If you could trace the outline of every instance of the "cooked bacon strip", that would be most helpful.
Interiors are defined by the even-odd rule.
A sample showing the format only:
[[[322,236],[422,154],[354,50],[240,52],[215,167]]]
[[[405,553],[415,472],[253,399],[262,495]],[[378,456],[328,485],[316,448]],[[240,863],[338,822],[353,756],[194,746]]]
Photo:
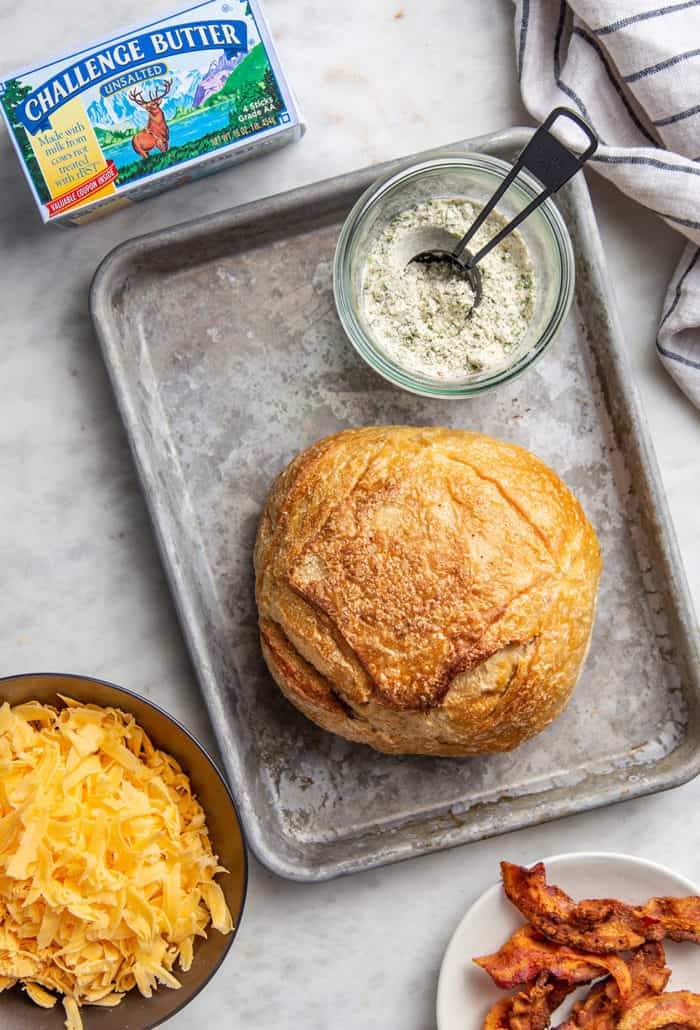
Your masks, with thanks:
[[[593,986],[583,1001],[575,1003],[570,1016],[557,1030],[579,1030],[583,1028],[587,1030],[615,1030],[617,1023],[617,1014],[619,1007],[619,994],[614,980],[609,977]]]
[[[644,945],[636,951],[630,960],[631,989],[627,999],[623,1000],[615,981],[609,978],[594,986],[585,999],[575,1004],[568,1020],[560,1026],[557,1030],[615,1030],[619,1018],[643,998],[660,994],[665,989],[672,971],[666,967],[664,949],[662,943],[654,942]]]
[[[617,1030],[654,1030],[674,1024],[692,1030],[700,1030],[700,995],[685,991],[679,991],[659,995],[643,999],[626,1012],[617,1025]]]
[[[484,1025],[484,1030],[545,1030],[550,1026],[550,1017],[576,985],[550,978],[544,972],[526,989],[515,996],[501,1000],[494,1005],[487,1015]]]
[[[503,861],[501,865],[505,892],[511,901],[541,934],[552,940],[598,954],[634,949],[651,939],[660,939],[664,936],[663,927],[659,917],[641,908],[631,906],[615,899],[597,899],[575,902],[563,891],[555,886],[547,884],[544,864],[540,862],[528,869]]]
[[[575,903],[562,889],[546,883],[546,871],[542,862],[528,869],[502,861],[501,865],[505,892],[510,900],[543,935],[550,939],[591,952],[600,953],[635,949],[645,942],[667,938],[677,941],[689,941],[700,944],[700,897],[692,896],[683,898],[669,897],[650,898],[643,906],[632,906],[615,899],[590,899]]]
[[[601,976],[604,971],[610,973],[617,982],[621,996],[626,997],[631,989],[631,976],[627,964],[616,955],[593,955],[545,940],[530,926],[524,926],[514,933],[508,941],[494,954],[476,958],[472,960],[487,972],[499,987],[507,988],[532,982],[544,972],[555,978],[570,984],[586,983]]]
[[[700,896],[690,896],[685,898],[669,897],[652,898],[643,906],[643,910],[646,915],[658,921],[663,928],[663,936],[677,942],[688,941],[700,944]]]
[[[483,1030],[510,1030],[510,1016],[514,999],[511,996],[495,1003],[487,1015],[484,1023]]]
[[[510,1030],[547,1030],[550,1024],[550,1018],[566,997],[577,985],[551,978],[544,972],[527,990],[520,993],[513,999],[509,1023]]]

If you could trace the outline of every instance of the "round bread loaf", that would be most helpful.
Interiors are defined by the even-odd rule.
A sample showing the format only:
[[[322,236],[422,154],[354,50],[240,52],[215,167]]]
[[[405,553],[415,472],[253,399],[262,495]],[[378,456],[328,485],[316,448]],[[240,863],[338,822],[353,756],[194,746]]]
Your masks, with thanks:
[[[256,590],[263,655],[277,684],[292,704],[325,729],[388,753],[461,755],[510,750],[540,731],[560,713],[575,686],[590,641],[601,562],[596,535],[575,497],[548,466],[524,449],[475,433],[450,429],[389,426],[349,430],[321,440],[295,458],[274,483],[262,515],[255,548]]]

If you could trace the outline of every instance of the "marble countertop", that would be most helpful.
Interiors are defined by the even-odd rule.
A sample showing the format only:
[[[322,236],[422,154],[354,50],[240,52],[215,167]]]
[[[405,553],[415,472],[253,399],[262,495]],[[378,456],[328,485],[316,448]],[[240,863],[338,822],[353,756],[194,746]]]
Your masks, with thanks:
[[[113,246],[131,236],[368,164],[528,120],[519,99],[513,68],[512,8],[508,0],[436,0],[431,6],[411,0],[359,0],[351,5],[318,0],[265,0],[266,13],[310,126],[302,143],[73,231],[43,229],[4,130],[0,132],[0,449],[2,476],[0,498],[2,674],[51,669],[103,676],[159,700],[213,748],[212,733],[185,650],[124,435],[89,320],[86,293],[96,265]],[[205,1023],[211,1030],[238,1027],[362,1030],[427,1030],[434,1026],[435,980],[445,945],[465,909],[496,877],[498,858],[526,861],[557,852],[590,849],[626,851],[670,864],[680,873],[699,880],[700,779],[675,791],[315,887],[281,881],[253,861],[247,912],[237,943],[210,987],[170,1024],[174,1030]],[[700,417],[656,362],[652,341],[667,282],[683,247],[682,240],[661,222],[591,175],[590,181],[633,369],[651,428],[691,589],[700,607],[700,539],[697,532],[697,451]],[[0,3],[0,74],[170,9],[167,0],[116,0],[107,7],[81,0],[54,5],[25,0],[20,4]]]

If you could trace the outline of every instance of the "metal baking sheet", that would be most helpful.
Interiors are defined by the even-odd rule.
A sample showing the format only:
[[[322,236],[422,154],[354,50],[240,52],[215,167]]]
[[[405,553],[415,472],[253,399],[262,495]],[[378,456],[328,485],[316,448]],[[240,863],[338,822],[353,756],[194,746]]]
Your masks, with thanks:
[[[440,849],[679,784],[700,771],[700,659],[695,621],[652,449],[623,349],[617,317],[606,284],[605,263],[585,181],[574,179],[557,200],[570,228],[577,257],[577,302],[558,341],[537,365],[516,381],[464,402],[442,402],[415,397],[393,388],[365,367],[342,334],[331,293],[331,264],[339,228],[356,197],[390,164],[357,172],[126,242],[104,260],[90,293],[93,317],[131,445],[183,627],[252,849],[268,867],[287,878],[318,880]],[[251,554],[259,513],[271,481],[295,453],[317,439],[347,426],[384,423],[446,424],[479,430],[525,445],[552,465],[577,494],[600,536],[605,565],[591,650],[580,682],[565,713],[540,736],[511,753],[467,759],[388,757],[338,738],[312,725],[283,698],[264,667],[258,643]],[[510,159],[527,140],[530,130],[516,129],[443,149],[477,149]]]

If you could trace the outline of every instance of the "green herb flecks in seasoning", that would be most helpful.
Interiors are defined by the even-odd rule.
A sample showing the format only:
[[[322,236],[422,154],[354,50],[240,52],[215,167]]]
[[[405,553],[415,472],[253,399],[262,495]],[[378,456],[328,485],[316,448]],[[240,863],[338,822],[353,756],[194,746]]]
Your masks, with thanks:
[[[441,264],[401,263],[402,241],[417,229],[432,226],[444,228],[461,238],[475,219],[481,207],[462,198],[425,200],[394,217],[372,244],[364,273],[362,297],[365,316],[374,335],[387,356],[408,370],[442,380],[453,380],[505,365],[522,340],[533,312],[536,287],[529,252],[520,234],[516,230],[480,261],[483,292],[481,304],[466,318],[474,300],[470,284]],[[475,252],[504,226],[505,219],[495,211],[489,216],[469,246]]]

